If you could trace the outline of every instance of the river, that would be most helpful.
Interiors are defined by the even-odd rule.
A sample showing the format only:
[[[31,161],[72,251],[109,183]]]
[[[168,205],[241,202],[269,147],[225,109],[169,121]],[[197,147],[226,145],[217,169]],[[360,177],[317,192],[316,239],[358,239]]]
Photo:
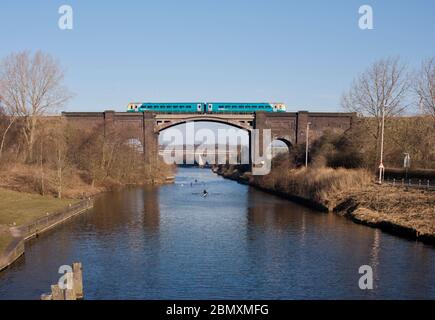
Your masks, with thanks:
[[[209,170],[194,168],[179,168],[175,184],[153,187],[130,188],[98,196],[94,208],[27,243],[25,256],[0,275],[0,299],[38,299],[60,276],[57,271],[61,265],[79,261],[83,263],[85,299],[353,299],[435,299],[435,247],[389,235],[379,230],[356,224],[342,217],[318,212],[215,175]],[[361,290],[357,284],[361,275],[357,272],[362,265],[371,265],[374,276],[374,290]],[[210,193],[207,197],[201,197],[204,188]]]

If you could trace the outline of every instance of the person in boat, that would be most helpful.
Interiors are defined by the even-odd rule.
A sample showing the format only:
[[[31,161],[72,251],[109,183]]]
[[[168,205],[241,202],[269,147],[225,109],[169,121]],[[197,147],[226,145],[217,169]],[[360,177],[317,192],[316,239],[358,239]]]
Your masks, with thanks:
[[[204,188],[203,193],[203,197],[207,197],[208,195],[207,189],[206,191]]]

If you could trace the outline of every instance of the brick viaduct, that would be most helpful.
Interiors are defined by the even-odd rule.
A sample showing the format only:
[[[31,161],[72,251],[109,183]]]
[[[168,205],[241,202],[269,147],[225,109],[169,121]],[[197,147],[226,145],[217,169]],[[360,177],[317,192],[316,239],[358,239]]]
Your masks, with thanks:
[[[208,121],[226,124],[246,130],[250,134],[253,129],[271,129],[272,139],[283,141],[289,148],[297,144],[305,144],[307,126],[310,122],[310,141],[317,139],[328,129],[338,130],[343,132],[351,128],[356,116],[354,113],[320,113],[304,111],[280,113],[273,113],[259,112],[252,114],[162,114],[146,112],[142,113],[133,113],[109,111],[102,112],[63,112],[62,116],[71,124],[79,126],[84,130],[90,130],[101,127],[105,134],[110,131],[122,132],[125,139],[137,139],[142,143],[145,161],[149,161],[158,154],[158,138],[159,132],[175,125],[193,121]]]

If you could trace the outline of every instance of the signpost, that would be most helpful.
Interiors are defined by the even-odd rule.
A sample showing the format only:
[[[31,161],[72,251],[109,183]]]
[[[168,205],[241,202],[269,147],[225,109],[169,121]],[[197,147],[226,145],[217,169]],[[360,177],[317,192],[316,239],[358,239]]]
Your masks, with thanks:
[[[385,167],[384,166],[382,162],[381,162],[379,166],[379,184],[382,184],[382,182],[384,178]]]
[[[411,159],[409,153],[404,153],[405,157],[404,158],[405,177],[406,180],[408,177],[408,173],[410,166]]]

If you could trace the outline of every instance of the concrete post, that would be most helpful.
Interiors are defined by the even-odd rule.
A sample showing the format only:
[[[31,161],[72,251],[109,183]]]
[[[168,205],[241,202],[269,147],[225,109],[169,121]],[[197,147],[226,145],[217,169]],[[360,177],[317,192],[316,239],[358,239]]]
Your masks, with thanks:
[[[259,111],[261,112],[256,112],[255,115],[254,129],[259,129],[259,150],[263,150],[263,129],[266,129],[266,113],[263,111]],[[259,152],[259,156],[263,156],[263,154]]]

